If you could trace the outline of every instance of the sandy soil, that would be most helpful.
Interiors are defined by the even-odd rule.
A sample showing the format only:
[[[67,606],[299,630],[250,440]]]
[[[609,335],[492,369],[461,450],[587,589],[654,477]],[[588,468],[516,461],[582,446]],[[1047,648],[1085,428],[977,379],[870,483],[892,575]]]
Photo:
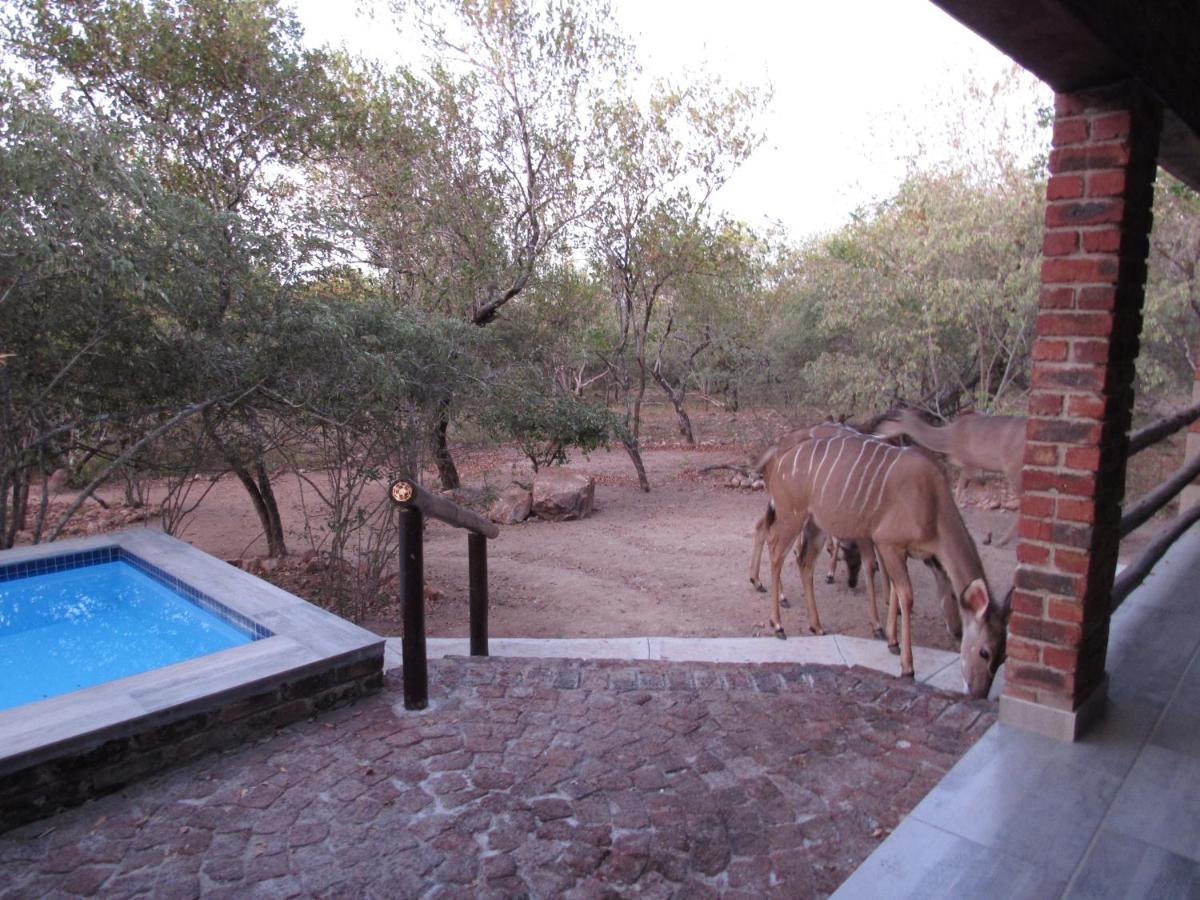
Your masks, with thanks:
[[[764,492],[728,487],[729,471],[699,474],[706,465],[743,462],[762,444],[755,441],[780,424],[745,416],[703,421],[707,430],[738,441],[687,448],[674,443],[664,422],[644,456],[653,491],[639,491],[630,461],[622,450],[602,451],[573,459],[571,466],[596,477],[596,513],[586,520],[554,523],[533,520],[505,528],[489,546],[490,634],[496,637],[741,636],[768,635],[769,596],[754,591],[747,578],[755,523],[767,505]],[[253,509],[237,480],[227,476],[215,484],[180,536],[201,549],[226,559],[256,557],[266,552]],[[426,580],[441,593],[427,605],[427,626],[430,636],[467,635],[467,533],[430,521],[425,548]],[[1000,506],[1002,486],[995,482],[973,489],[962,512],[979,546],[993,592],[1000,596],[1010,587],[1015,566],[1015,541],[1004,547],[982,543],[987,535],[1003,536],[1016,514]],[[826,632],[870,637],[865,586],[848,589],[842,568],[834,585],[823,584],[824,558],[817,579],[818,607]],[[465,484],[498,490],[515,478],[528,482],[531,472],[517,450],[503,449],[459,454]],[[916,591],[914,641],[923,646],[954,649],[925,566],[910,564]],[[280,474],[275,484],[293,555],[311,546],[304,533],[305,502],[313,512],[313,492],[303,496],[296,476]],[[783,587],[794,603],[784,611],[784,625],[792,637],[809,632],[796,566],[786,566]],[[382,634],[400,634],[399,604],[391,601],[372,611],[362,623]],[[1124,559],[1153,535],[1135,536],[1121,546]],[[284,586],[305,595],[303,583],[271,575]],[[114,503],[119,491],[103,492]]]

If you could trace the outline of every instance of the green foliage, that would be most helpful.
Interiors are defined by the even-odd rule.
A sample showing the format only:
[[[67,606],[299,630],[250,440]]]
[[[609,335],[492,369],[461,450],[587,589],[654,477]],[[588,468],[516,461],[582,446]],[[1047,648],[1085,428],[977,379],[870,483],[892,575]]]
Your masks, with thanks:
[[[1155,190],[1154,215],[1145,303],[1141,353],[1137,365],[1137,390],[1151,398],[1188,396],[1197,366],[1196,350],[1200,345],[1200,195],[1161,170]]]
[[[978,182],[963,173],[948,170],[911,175],[897,194],[867,216],[803,250],[777,288],[777,305],[768,343],[773,356],[787,363],[777,375],[787,397],[820,396],[838,412],[865,412],[901,400],[948,414],[965,403],[984,409],[1000,406],[1025,383],[1037,296],[1042,186],[1028,174],[1014,169],[1000,182]]]
[[[278,196],[284,176],[268,174],[265,167],[294,165],[315,154],[346,126],[338,85],[329,75],[330,58],[324,52],[302,49],[296,16],[275,0],[86,0],[14,0],[4,21],[9,46],[47,76],[68,78],[77,93],[109,120],[132,128],[167,189],[201,199],[215,209],[239,209]]]
[[[538,370],[522,367],[508,374],[490,389],[486,405],[480,412],[480,422],[499,439],[515,441],[529,459],[536,472],[543,466],[566,463],[568,449],[574,447],[586,453],[603,446],[607,448],[616,428],[616,420],[603,406],[585,401],[547,382]]]

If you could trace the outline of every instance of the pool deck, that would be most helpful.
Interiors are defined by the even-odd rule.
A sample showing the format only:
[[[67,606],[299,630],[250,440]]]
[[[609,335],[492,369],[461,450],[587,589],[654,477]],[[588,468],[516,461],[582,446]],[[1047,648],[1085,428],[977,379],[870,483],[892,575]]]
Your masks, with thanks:
[[[238,724],[249,724],[252,716],[262,718],[272,690],[282,716],[291,702],[299,715],[306,715],[297,686],[311,680],[324,688],[334,685],[338,673],[351,673],[342,682],[359,677],[356,671],[374,661],[378,673],[385,647],[381,638],[167,535],[146,528],[5,551],[0,560],[5,565],[58,557],[116,546],[219,601],[234,613],[271,631],[270,636],[204,656],[0,712],[0,796],[15,808],[17,796],[25,797],[26,786],[53,776],[37,766],[80,767],[75,761],[85,755],[104,757],[110,771],[102,777],[119,783],[117,746],[157,734],[153,744],[160,754],[165,732],[175,721],[219,719],[228,731],[234,723],[230,713],[240,702],[248,706]],[[0,822],[7,821],[8,809],[0,811]],[[81,784],[87,779],[76,774],[70,776]]]

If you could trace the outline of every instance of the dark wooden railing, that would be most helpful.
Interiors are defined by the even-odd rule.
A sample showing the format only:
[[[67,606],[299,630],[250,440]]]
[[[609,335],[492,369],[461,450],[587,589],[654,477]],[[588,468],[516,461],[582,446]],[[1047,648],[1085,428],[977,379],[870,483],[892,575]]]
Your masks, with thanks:
[[[498,526],[470,510],[423,489],[412,480],[399,478],[391,484],[390,493],[400,515],[400,540],[399,544],[401,596],[403,614],[402,669],[405,708],[411,710],[425,709],[428,701],[428,674],[424,611],[423,537],[425,515],[468,531],[470,637],[470,655],[488,656],[487,607],[488,603],[486,539],[499,536]]]
[[[1134,589],[1144,581],[1154,566],[1183,534],[1200,519],[1200,504],[1180,513],[1171,526],[1149,544],[1141,556],[1121,572],[1114,582],[1111,597],[1111,608],[1115,611]],[[1120,522],[1119,534],[1122,539],[1145,523],[1170,502],[1200,474],[1200,456],[1198,456],[1127,509]],[[1129,438],[1128,458],[1162,440],[1200,419],[1200,403],[1181,412],[1164,418],[1131,434]]]

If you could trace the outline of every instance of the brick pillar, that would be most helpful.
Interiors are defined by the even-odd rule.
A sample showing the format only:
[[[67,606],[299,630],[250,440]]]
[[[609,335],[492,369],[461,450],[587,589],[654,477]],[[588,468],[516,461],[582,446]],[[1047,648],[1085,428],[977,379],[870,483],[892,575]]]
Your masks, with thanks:
[[[1006,687],[1001,702],[1001,720],[1013,725],[1073,741],[1104,704],[1110,594],[1114,576],[1132,402],[1132,382],[1139,339],[1161,111],[1130,84],[1057,97],[1048,185],[1039,314],[1037,318],[1017,554],[1018,564],[1009,630]]]

